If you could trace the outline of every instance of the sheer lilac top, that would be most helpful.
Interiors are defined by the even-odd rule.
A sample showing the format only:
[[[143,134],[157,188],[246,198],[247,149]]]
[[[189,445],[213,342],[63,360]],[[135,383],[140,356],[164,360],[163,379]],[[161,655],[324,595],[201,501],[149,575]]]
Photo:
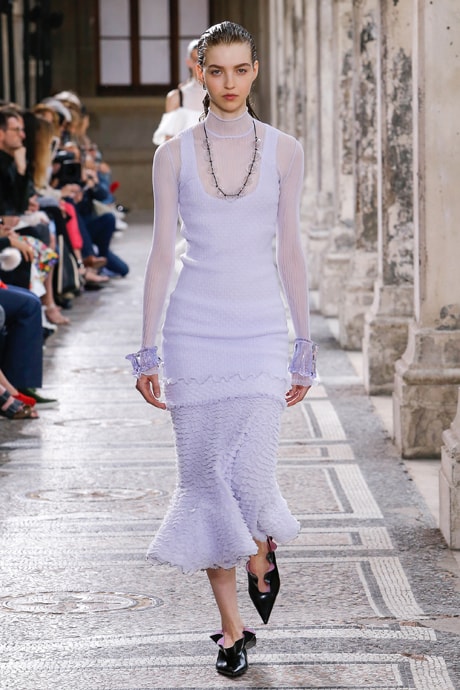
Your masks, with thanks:
[[[253,171],[241,196],[231,199],[221,197],[211,173],[202,122],[162,145],[156,152],[153,169],[155,215],[153,241],[147,264],[143,312],[143,348],[151,348],[156,344],[175,259],[175,246],[178,212],[182,221],[181,231],[187,246],[181,257],[182,267],[167,307],[160,350],[164,365],[166,397],[169,407],[238,395],[274,395],[283,399],[288,383],[288,340],[285,308],[281,298],[279,278],[283,286],[300,349],[309,339],[308,283],[299,230],[299,211],[303,177],[303,153],[300,144],[293,138],[256,120],[257,152]],[[254,122],[247,112],[234,120],[222,120],[210,111],[205,120],[214,171],[221,189],[230,195],[239,190],[254,156]],[[308,386],[312,377],[299,372],[293,374],[293,381]]]

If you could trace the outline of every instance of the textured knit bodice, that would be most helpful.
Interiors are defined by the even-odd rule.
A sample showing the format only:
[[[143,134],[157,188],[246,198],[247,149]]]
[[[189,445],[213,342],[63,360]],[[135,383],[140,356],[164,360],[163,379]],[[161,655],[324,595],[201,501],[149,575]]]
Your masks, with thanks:
[[[152,346],[160,324],[160,314],[174,259],[174,226],[179,209],[186,246],[181,258],[183,265],[166,313],[161,348],[167,399],[171,406],[237,395],[266,394],[283,398],[287,386],[288,345],[286,315],[280,292],[280,276],[287,297],[297,337],[309,338],[307,280],[300,241],[298,212],[303,158],[300,146],[294,139],[265,124],[257,123],[260,146],[254,171],[242,195],[232,200],[217,195],[205,146],[203,123],[185,131],[158,149],[154,164],[155,214],[154,241],[147,268],[144,299],[144,346]],[[209,114],[205,122],[215,166],[222,189],[231,193],[239,189],[254,155],[254,124],[247,112],[243,118],[226,123]],[[278,242],[275,264],[274,237]]]
[[[183,222],[182,233],[187,242],[186,252],[182,257],[183,267],[170,301],[163,330],[165,367],[167,381],[192,380],[202,383],[211,376],[216,382],[237,376],[244,379],[265,374],[285,380],[287,372],[287,327],[273,255],[273,239],[275,235],[279,189],[275,163],[277,131],[269,127],[266,134],[257,186],[245,196],[229,201],[210,196],[203,188],[197,170],[193,138],[191,129],[182,138],[182,164],[179,196],[180,212]]]

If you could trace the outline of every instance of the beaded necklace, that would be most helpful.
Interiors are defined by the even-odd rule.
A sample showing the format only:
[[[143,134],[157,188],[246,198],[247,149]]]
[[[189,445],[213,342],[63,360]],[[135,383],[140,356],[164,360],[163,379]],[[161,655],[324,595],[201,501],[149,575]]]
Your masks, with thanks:
[[[203,123],[205,138],[205,142],[210,164],[210,169],[217,191],[226,199],[234,199],[240,197],[246,187],[253,172],[257,156],[259,139],[258,137],[254,120],[253,119],[254,135],[254,154],[248,170],[247,175],[242,185],[237,193],[233,194],[228,194],[222,190],[219,184],[215,173],[208,136],[205,124]]]

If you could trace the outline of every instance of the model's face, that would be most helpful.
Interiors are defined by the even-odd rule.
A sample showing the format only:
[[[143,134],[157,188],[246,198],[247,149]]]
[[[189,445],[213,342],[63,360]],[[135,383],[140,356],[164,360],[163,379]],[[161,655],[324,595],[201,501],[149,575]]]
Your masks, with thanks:
[[[246,108],[246,101],[258,72],[258,61],[252,64],[250,46],[246,43],[235,43],[228,45],[223,44],[207,49],[203,68],[198,67],[199,78],[204,82],[210,98],[210,109],[224,119],[236,117],[243,113]]]

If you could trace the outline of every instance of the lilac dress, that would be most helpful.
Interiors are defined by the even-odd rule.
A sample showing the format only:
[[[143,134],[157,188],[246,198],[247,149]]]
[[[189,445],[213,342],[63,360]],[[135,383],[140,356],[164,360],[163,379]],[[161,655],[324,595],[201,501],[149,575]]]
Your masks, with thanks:
[[[284,397],[290,385],[288,370],[288,330],[273,247],[280,223],[279,131],[259,122],[262,145],[256,173],[245,194],[233,200],[218,197],[208,185],[210,171],[204,166],[199,125],[161,147],[154,177],[157,228],[163,217],[165,224],[172,205],[178,205],[186,247],[177,284],[169,300],[162,332],[162,351],[165,396],[174,426],[178,464],[177,486],[168,511],[148,551],[149,561],[172,564],[187,573],[211,567],[229,568],[258,551],[253,538],[263,540],[270,534],[278,544],[294,539],[300,527],[281,495],[276,478],[276,461],[280,418],[285,406]],[[144,343],[148,346],[151,310],[158,312],[157,298],[151,284],[162,253],[153,244],[146,279]],[[176,175],[177,198],[167,201],[158,197],[167,167]],[[288,301],[299,325],[308,321],[306,294],[300,300],[298,309],[288,287]],[[219,151],[219,127],[208,114],[207,125]],[[246,127],[240,138],[249,137],[252,120],[247,113],[238,128]],[[155,173],[162,177],[155,186]],[[251,143],[243,143],[251,153]]]

